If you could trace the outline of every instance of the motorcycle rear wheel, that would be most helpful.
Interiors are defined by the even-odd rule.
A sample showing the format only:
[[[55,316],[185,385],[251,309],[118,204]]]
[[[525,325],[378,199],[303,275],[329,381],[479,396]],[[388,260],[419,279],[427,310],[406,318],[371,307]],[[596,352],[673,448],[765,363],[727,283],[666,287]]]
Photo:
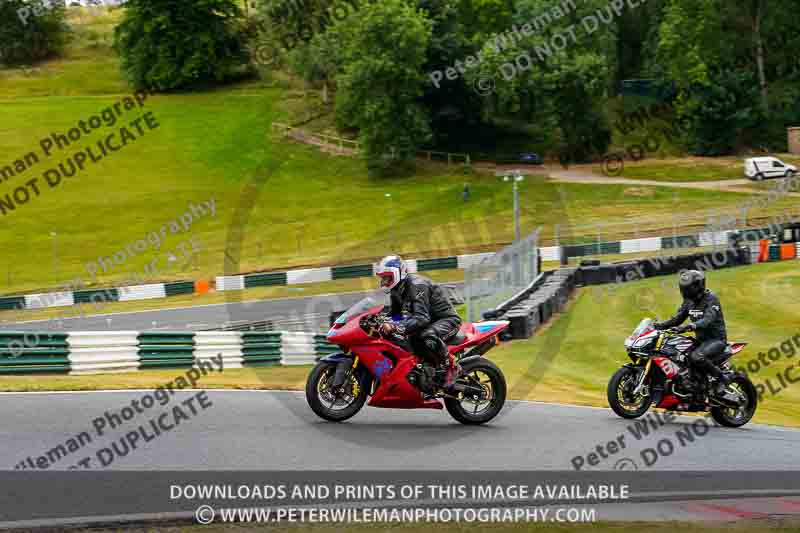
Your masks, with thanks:
[[[752,382],[745,376],[738,374],[732,380],[729,386],[730,389],[734,389],[746,396],[746,403],[742,406],[738,408],[730,408],[719,406],[712,407],[711,412],[712,418],[719,424],[725,427],[741,427],[751,420],[756,411],[758,400],[758,394]]]
[[[312,370],[308,377],[305,390],[307,402],[315,414],[327,421],[340,422],[349,419],[360,411],[368,397],[368,390],[360,385],[356,376],[352,373],[342,388],[342,393],[337,397],[330,389],[336,369],[336,364],[325,362],[320,362]]]
[[[640,417],[647,412],[651,405],[652,399],[650,395],[640,395],[631,402],[625,397],[635,386],[636,381],[639,376],[639,370],[629,367],[622,367],[616,371],[609,381],[607,388],[607,398],[610,406],[615,413],[622,418],[633,419]]]
[[[459,398],[444,398],[445,407],[451,416],[460,423],[468,425],[477,425],[486,423],[496,417],[502,409],[506,398],[507,386],[503,373],[495,364],[488,360],[483,359],[463,369],[461,376],[457,378],[456,382],[468,383],[483,389],[483,393],[480,398],[468,398],[463,393],[459,393]]]

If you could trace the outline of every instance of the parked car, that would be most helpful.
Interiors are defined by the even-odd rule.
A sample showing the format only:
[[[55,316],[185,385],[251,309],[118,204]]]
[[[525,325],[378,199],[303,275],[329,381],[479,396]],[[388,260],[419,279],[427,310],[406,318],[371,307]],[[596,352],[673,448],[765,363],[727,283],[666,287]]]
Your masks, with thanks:
[[[790,177],[797,173],[797,167],[787,164],[774,157],[756,157],[754,158],[749,158],[745,160],[745,174],[748,179],[760,181],[769,178]]]
[[[537,153],[529,152],[525,153],[509,154],[500,154],[495,157],[494,160],[496,164],[512,164],[535,165],[543,165],[543,160]]]

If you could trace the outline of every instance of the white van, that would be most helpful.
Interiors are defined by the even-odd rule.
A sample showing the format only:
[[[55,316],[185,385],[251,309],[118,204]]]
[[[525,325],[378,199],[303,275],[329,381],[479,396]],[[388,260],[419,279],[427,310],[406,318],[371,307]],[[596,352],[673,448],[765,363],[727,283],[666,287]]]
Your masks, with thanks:
[[[754,158],[749,158],[745,160],[745,176],[750,179],[760,181],[767,178],[790,177],[797,173],[797,168],[792,165],[786,164],[774,157],[756,157]]]

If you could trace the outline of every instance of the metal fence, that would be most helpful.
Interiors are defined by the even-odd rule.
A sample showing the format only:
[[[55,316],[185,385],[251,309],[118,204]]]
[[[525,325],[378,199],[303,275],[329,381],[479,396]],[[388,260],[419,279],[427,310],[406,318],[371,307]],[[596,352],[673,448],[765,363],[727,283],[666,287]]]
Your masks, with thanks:
[[[484,312],[493,309],[522,291],[532,284],[539,273],[538,249],[539,229],[536,231],[477,263],[469,266],[465,270],[464,300],[467,306],[467,320],[472,322],[481,321]]]

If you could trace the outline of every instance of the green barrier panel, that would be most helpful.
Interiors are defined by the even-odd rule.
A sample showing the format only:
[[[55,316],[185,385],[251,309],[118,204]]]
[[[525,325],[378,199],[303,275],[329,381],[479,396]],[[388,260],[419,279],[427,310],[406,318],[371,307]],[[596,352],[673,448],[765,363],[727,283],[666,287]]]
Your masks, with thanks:
[[[68,361],[67,357],[70,353],[69,349],[65,348],[40,347],[38,348],[25,348],[21,350],[8,349],[4,348],[0,349],[0,357],[8,357],[12,359],[20,360],[24,358],[39,356],[44,356],[61,357],[65,362]]]
[[[165,360],[144,360],[140,361],[139,368],[176,368],[191,367],[194,363],[194,358],[181,360],[177,359]]]
[[[661,237],[661,243],[662,249],[685,248],[695,248],[700,246],[700,240],[698,235],[689,235],[687,236],[665,237]]]
[[[182,282],[178,282],[168,283],[164,284],[166,297],[183,294],[194,294],[194,281],[184,281]]]
[[[0,350],[7,349],[15,350],[42,347],[53,347],[68,348],[67,333],[50,333],[28,332],[0,332]]]
[[[571,245],[565,246],[565,252],[567,257],[578,257],[600,255],[609,255],[621,253],[621,243],[618,241],[614,242],[603,242],[599,243]]]
[[[38,366],[34,365],[28,366],[0,366],[0,375],[9,374],[26,374],[37,373],[41,374],[45,373],[62,374],[68,373],[71,369],[70,364],[66,364],[62,365],[42,365]]]
[[[457,257],[447,257],[445,258],[422,259],[417,260],[417,269],[419,272],[432,270],[453,269],[458,269],[458,261]]]
[[[336,280],[339,279],[345,279],[367,277],[373,276],[373,266],[371,265],[359,265],[336,267],[332,267],[332,279]]]
[[[10,297],[0,297],[0,310],[6,310],[23,309],[25,306],[25,301],[24,297],[16,296]]]
[[[63,355],[55,355],[48,357],[44,354],[32,354],[30,355],[24,354],[17,357],[12,357],[4,356],[0,357],[0,366],[13,366],[36,365],[69,365],[69,358]]]
[[[248,359],[243,362],[243,366],[248,367],[276,366],[280,366],[281,362],[280,356],[277,358],[258,358]]]
[[[186,346],[170,345],[166,346],[151,345],[147,346],[141,346],[139,349],[139,356],[143,358],[176,358],[193,356],[194,352],[194,346]]]
[[[35,337],[25,340],[21,339],[8,341],[9,342],[0,341],[0,353],[4,351],[13,350],[11,351],[27,350],[31,348],[61,348],[68,349],[69,345],[67,341],[57,340],[42,340],[36,341]]]
[[[140,345],[187,345],[185,344],[194,345],[194,333],[180,332],[174,332],[165,331],[161,332],[143,332],[138,335],[137,339]]]
[[[265,273],[245,275],[244,278],[244,284],[245,288],[248,288],[260,286],[272,286],[287,285],[287,272],[273,272],[271,273]]]
[[[111,288],[107,289],[100,289],[76,291],[73,292],[74,304],[84,303],[97,303],[117,301],[119,300],[119,291],[115,288]]]
[[[244,346],[241,351],[244,357],[251,355],[281,355],[281,348],[272,346],[268,347],[252,347]]]

